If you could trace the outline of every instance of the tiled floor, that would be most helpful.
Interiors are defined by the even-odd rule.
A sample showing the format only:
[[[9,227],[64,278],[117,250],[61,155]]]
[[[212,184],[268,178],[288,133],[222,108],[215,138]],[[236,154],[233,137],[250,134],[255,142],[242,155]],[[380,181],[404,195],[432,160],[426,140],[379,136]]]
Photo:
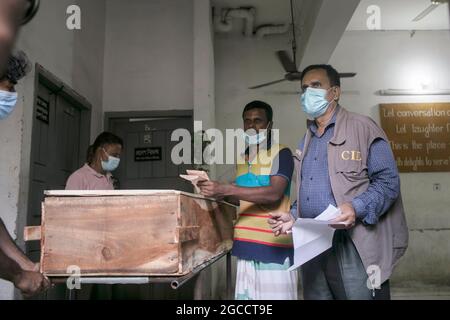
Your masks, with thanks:
[[[391,287],[391,296],[392,300],[450,300],[450,287],[442,286],[425,285],[414,283],[414,286],[402,287]],[[302,291],[300,289],[299,294],[299,299],[303,299],[302,295]]]
[[[450,287],[426,286],[416,286],[412,287],[395,287],[391,288],[391,295],[393,300],[450,300]]]

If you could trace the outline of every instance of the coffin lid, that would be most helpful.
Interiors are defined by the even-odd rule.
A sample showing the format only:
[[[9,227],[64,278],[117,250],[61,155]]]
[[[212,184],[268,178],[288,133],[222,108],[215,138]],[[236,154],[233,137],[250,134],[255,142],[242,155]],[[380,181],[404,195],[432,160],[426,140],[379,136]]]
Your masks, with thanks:
[[[177,190],[47,190],[43,192],[46,197],[86,197],[109,196],[156,196],[179,195],[184,195],[190,197],[201,199],[214,201],[224,203],[236,207],[236,206],[227,202],[221,201],[217,201],[216,199],[212,198],[205,197],[199,194],[195,194]]]

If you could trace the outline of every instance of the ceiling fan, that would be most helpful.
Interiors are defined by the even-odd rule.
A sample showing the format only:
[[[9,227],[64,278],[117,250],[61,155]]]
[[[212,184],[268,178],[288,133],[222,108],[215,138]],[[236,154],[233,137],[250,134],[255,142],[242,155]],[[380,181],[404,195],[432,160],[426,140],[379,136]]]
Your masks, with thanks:
[[[277,51],[276,54],[283,67],[286,72],[284,78],[277,80],[254,86],[253,86],[248,89],[256,89],[272,85],[278,83],[286,81],[300,81],[302,73],[298,70],[296,56],[297,51],[296,32],[294,15],[293,4],[293,0],[290,0],[291,20],[293,37],[292,42],[292,53],[293,59],[291,59],[287,51]],[[357,73],[340,73],[340,78],[349,78],[354,77]]]
[[[438,7],[441,5],[449,2],[449,0],[432,0],[430,5],[423,11],[411,21],[416,22],[422,19],[433,11]]]

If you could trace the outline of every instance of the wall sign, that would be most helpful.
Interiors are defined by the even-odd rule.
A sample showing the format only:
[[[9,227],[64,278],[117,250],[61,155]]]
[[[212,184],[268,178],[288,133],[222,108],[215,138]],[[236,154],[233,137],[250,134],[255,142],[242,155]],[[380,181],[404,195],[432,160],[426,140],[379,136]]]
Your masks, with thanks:
[[[162,161],[162,147],[149,147],[147,148],[136,148],[135,151],[135,162],[157,161]]]
[[[400,172],[446,172],[450,171],[450,103],[421,103],[419,104],[380,104],[380,111],[381,125],[388,137],[397,162],[398,167]]]

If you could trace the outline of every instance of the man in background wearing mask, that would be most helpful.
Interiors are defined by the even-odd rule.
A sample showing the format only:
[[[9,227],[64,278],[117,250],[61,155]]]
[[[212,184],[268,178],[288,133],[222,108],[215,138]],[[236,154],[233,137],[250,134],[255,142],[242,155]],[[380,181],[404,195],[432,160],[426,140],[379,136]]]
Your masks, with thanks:
[[[66,190],[114,190],[114,187],[112,177],[112,172],[116,170],[120,163],[120,158],[124,144],[121,138],[109,132],[102,132],[95,140],[93,145],[89,147],[86,164],[82,167],[74,172],[68,179],[66,183]]]
[[[339,74],[331,65],[312,65],[303,70],[301,82],[303,93],[301,99],[303,110],[312,120],[308,121],[308,128],[305,136],[300,143],[294,159],[297,173],[297,189],[298,201],[294,203],[290,213],[277,213],[269,220],[276,234],[283,234],[291,228],[296,218],[315,218],[327,208],[329,204],[339,207],[342,214],[329,224],[337,229],[334,235],[332,248],[301,266],[301,273],[305,299],[390,299],[389,279],[396,264],[407,248],[408,240],[408,231],[400,191],[400,182],[397,167],[387,137],[381,128],[371,119],[365,116],[349,112],[338,104],[341,92]],[[344,222],[345,228],[333,223]]]
[[[246,106],[243,112],[243,116],[246,144],[247,150],[242,154],[238,155],[237,174],[234,184],[223,184],[212,181],[205,181],[197,183],[203,195],[220,199],[227,197],[231,198],[231,202],[240,203],[240,212],[238,221],[235,226],[234,241],[232,253],[237,257],[237,269],[235,298],[239,300],[297,300],[297,272],[291,272],[287,271],[293,261],[293,247],[291,235],[274,236],[267,222],[270,212],[282,210],[289,210],[290,185],[293,171],[293,159],[291,151],[287,148],[276,143],[272,137],[271,132],[273,121],[273,110],[268,104],[261,101],[253,101]]]
[[[0,77],[0,120],[5,119],[12,113],[14,109],[17,102],[18,96],[17,92],[15,90],[15,85],[31,71],[31,65],[26,55],[23,51],[19,51],[10,56],[7,64],[7,68],[4,76]]]
[[[39,271],[39,266],[30,261],[20,250],[16,245],[10,236],[2,220],[0,218],[0,278],[13,282],[26,298],[36,294],[49,287],[49,282]],[[37,1],[15,0],[0,0],[0,79],[6,80],[4,75],[8,73],[7,68],[12,66],[8,62],[10,55],[10,51],[14,44],[15,38],[21,24],[30,20],[37,10]],[[13,103],[16,98],[12,95],[7,94],[0,97],[0,105],[6,106],[6,116],[11,113],[14,106]],[[2,80],[4,87],[3,91],[11,92],[11,85]],[[5,118],[5,111],[2,111],[2,118]],[[32,10],[28,9],[35,8]]]

